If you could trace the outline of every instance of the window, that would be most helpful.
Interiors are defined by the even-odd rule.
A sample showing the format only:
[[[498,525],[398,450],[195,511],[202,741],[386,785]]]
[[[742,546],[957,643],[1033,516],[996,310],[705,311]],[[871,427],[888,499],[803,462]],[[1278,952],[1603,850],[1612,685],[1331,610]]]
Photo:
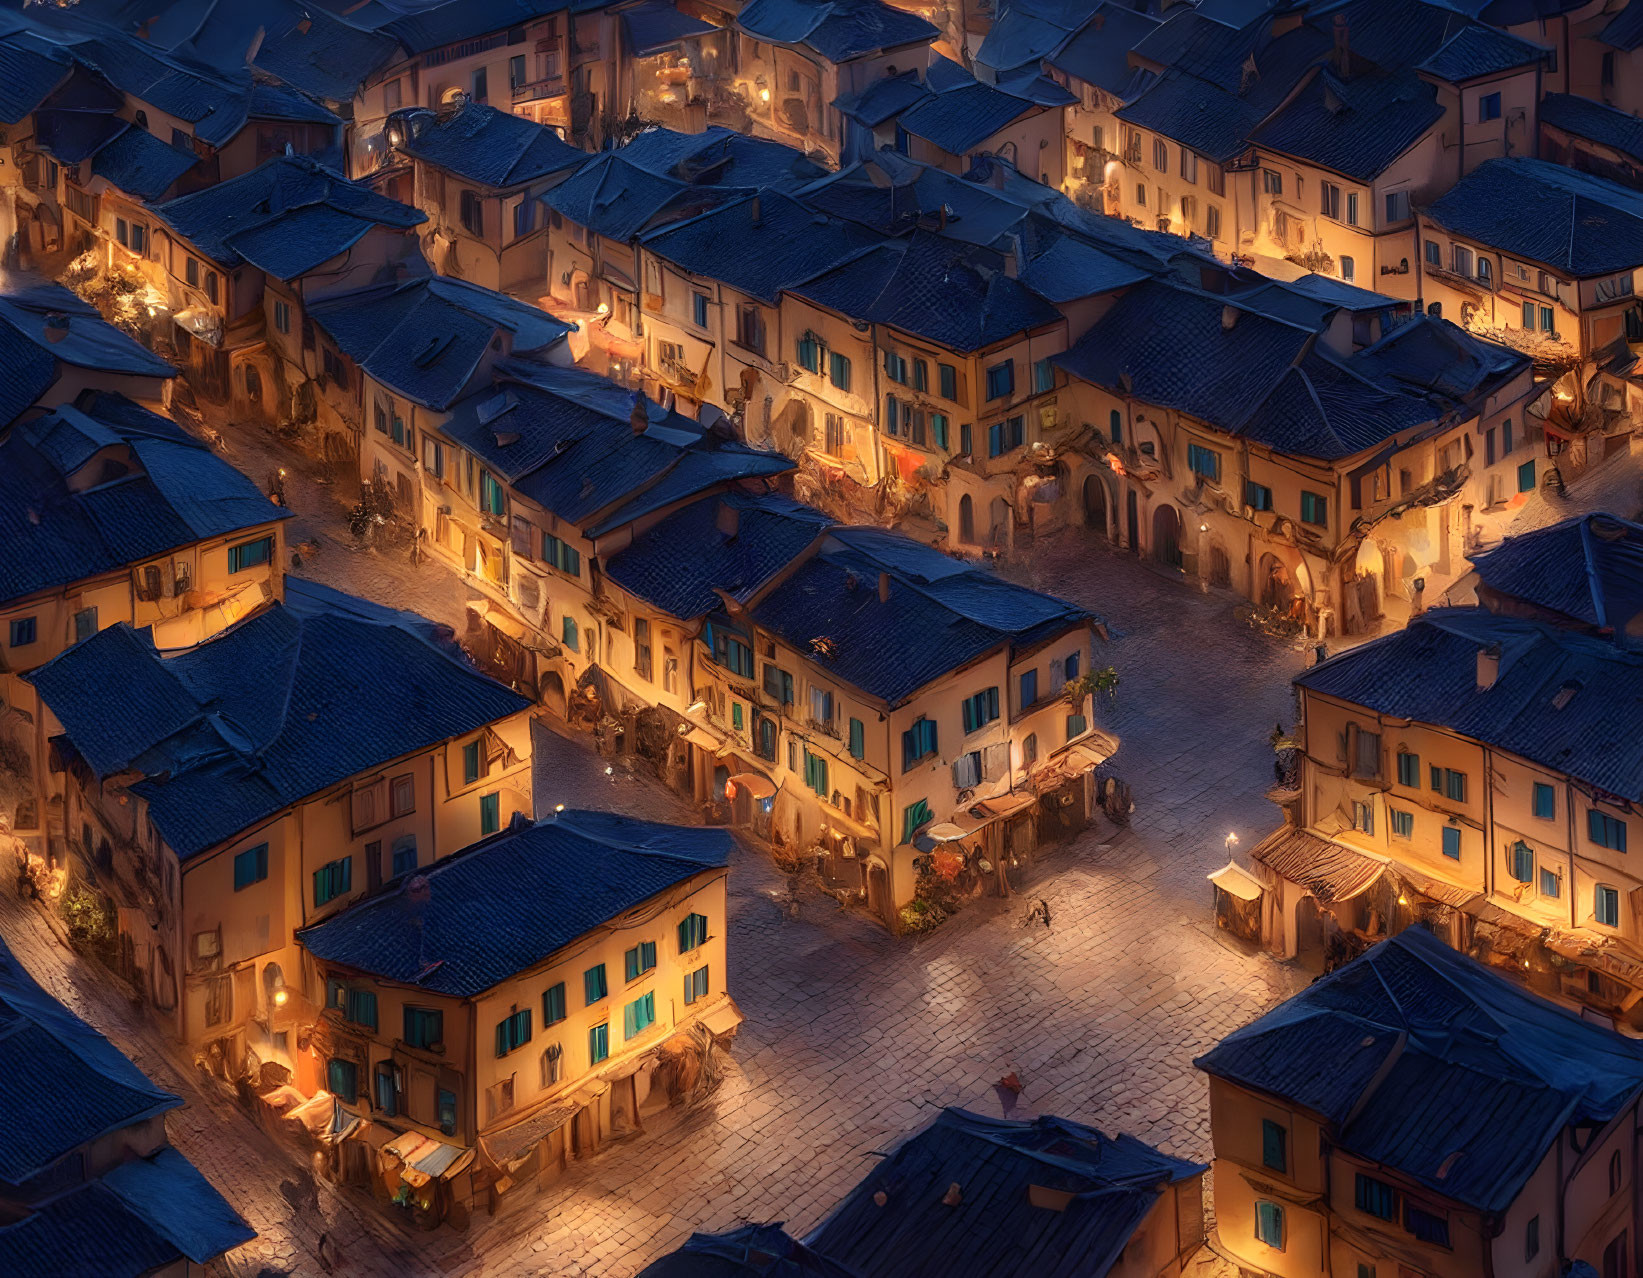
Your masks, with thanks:
[[[543,532],[541,559],[550,566],[572,577],[580,578],[580,552],[554,535]]]
[[[485,774],[485,758],[482,739],[475,739],[462,747],[463,771],[463,784],[471,784],[477,781]]]
[[[830,793],[828,778],[828,762],[825,756],[818,756],[805,749],[803,755],[805,785],[819,796],[825,799]]]
[[[848,392],[851,386],[851,363],[848,357],[836,352],[829,352],[829,378],[831,383],[835,388]]]
[[[290,334],[290,308],[288,303],[282,300],[275,299],[272,306],[275,329],[282,334]]]
[[[1282,176],[1280,172],[1269,169],[1262,169],[1263,192],[1268,195],[1281,196],[1283,192]]]
[[[764,668],[763,684],[764,690],[772,699],[782,705],[795,705],[795,682],[792,674],[772,664],[766,664]]]
[[[1594,809],[1588,809],[1588,833],[1591,842],[1599,846],[1624,853],[1627,849],[1627,827],[1624,819],[1606,814]]]
[[[986,369],[986,397],[989,401],[1008,397],[1014,391],[1013,362],[1006,361]]]
[[[1532,1260],[1538,1255],[1540,1248],[1540,1223],[1538,1213],[1525,1224],[1525,1260]]]
[[[1015,416],[989,427],[989,456],[994,457],[1002,456],[1024,444],[1024,417]]]
[[[1065,723],[1067,740],[1070,741],[1086,732],[1087,724],[1085,716],[1081,714],[1071,714],[1066,717]]]
[[[926,391],[928,387],[928,363],[922,359],[915,358],[912,362],[912,385],[914,390],[921,392]]]
[[[1195,443],[1188,443],[1188,457],[1189,467],[1194,474],[1215,482],[1219,481],[1221,473],[1221,456],[1217,451]]]
[[[1611,1156],[1608,1171],[1608,1191],[1611,1196],[1620,1190],[1623,1178],[1623,1163],[1621,1151],[1615,1150]]]
[[[1392,834],[1397,837],[1404,839],[1412,838],[1414,817],[1411,812],[1395,809],[1388,807],[1389,823]]]
[[[235,854],[233,865],[234,875],[234,890],[239,891],[268,877],[268,845],[264,843]]]
[[[1047,357],[1034,362],[1033,369],[1034,393],[1043,393],[1054,389],[1055,382],[1054,375],[1054,369],[1051,359]]]
[[[1327,498],[1322,495],[1303,490],[1301,494],[1301,518],[1304,523],[1322,526],[1327,524]]]
[[[1267,1200],[1258,1200],[1256,1204],[1256,1214],[1255,1233],[1259,1241],[1276,1250],[1282,1250],[1284,1245],[1284,1210],[1282,1206]]]
[[[655,1021],[655,993],[651,991],[626,1005],[623,1011],[625,1040],[633,1039],[650,1027]]]
[[[493,793],[480,796],[480,836],[484,837],[496,833],[500,827],[500,793]]]
[[[1020,676],[1019,685],[1019,707],[1024,708],[1034,705],[1038,699],[1038,671],[1034,669],[1023,672]]]
[[[561,640],[564,647],[573,652],[579,651],[579,635],[577,623],[574,618],[567,614],[562,619],[562,633]]]
[[[1452,266],[1455,274],[1469,278],[1473,273],[1472,267],[1473,257],[1471,250],[1465,246],[1455,245],[1453,251]]]
[[[481,471],[479,489],[481,510],[494,516],[504,516],[506,512],[505,488],[487,471]]]
[[[796,342],[796,358],[799,365],[807,371],[813,373],[819,372],[821,361],[821,346],[819,341],[813,334],[807,333],[798,338]]]
[[[229,572],[235,573],[269,563],[272,557],[273,547],[273,537],[265,537],[254,541],[243,543],[228,547]]]
[[[944,363],[938,363],[937,369],[938,375],[938,392],[941,398],[950,402],[958,403],[957,374],[956,366]]]
[[[339,1058],[332,1058],[328,1061],[327,1072],[327,1088],[338,1099],[346,1103],[356,1103],[358,1096],[358,1068],[355,1062]]]
[[[1371,802],[1361,801],[1353,801],[1353,821],[1354,829],[1371,836],[1374,834],[1374,809]]]
[[[998,688],[994,686],[977,693],[966,699],[963,705],[963,724],[965,734],[973,732],[994,721],[999,717],[999,703]]]
[[[1144,183],[1138,183],[1136,186],[1136,203],[1142,207],[1146,206],[1147,202],[1146,187]]]
[[[609,1054],[608,1041],[608,1025],[602,1024],[592,1028],[589,1033],[589,1056],[591,1064],[596,1064],[607,1059]]]
[[[1542,306],[1538,308],[1539,327],[1541,331],[1550,332],[1554,331],[1554,314],[1551,307]]]
[[[1513,424],[1509,418],[1502,421],[1502,456],[1509,455],[1513,450]]]
[[[472,72],[470,97],[473,102],[482,104],[486,102],[488,97],[488,68],[481,67],[476,69]]]
[[[1424,246],[1425,261],[1428,265],[1441,268],[1442,260],[1442,253],[1440,244],[1432,240],[1426,240]]]
[[[1027,735],[1022,744],[1022,768],[1030,768],[1036,763],[1038,755],[1038,743],[1036,733]]]
[[[705,966],[686,974],[684,981],[684,1002],[688,1005],[707,997],[709,990],[709,969]]]
[[[1461,830],[1455,826],[1444,826],[1442,833],[1442,853],[1446,858],[1457,861],[1461,859]]]
[[[185,259],[185,283],[192,287],[199,287],[200,264],[198,260],[190,256]]]
[[[1531,458],[1520,465],[1517,469],[1517,492],[1522,493],[1532,492],[1535,488],[1536,478],[1536,462]]]
[[[543,994],[543,1023],[545,1028],[564,1020],[567,1014],[566,986],[561,980],[545,990]]]
[[[427,1049],[443,1043],[443,1011],[406,1005],[402,1011],[404,1041],[408,1046]]]
[[[1527,884],[1533,881],[1535,864],[1534,851],[1527,844],[1520,840],[1514,842],[1507,850],[1508,869],[1512,878],[1520,883]]]
[[[1501,114],[1502,98],[1501,93],[1495,92],[1489,94],[1481,95],[1478,101],[1478,122],[1489,122],[1500,118]]]
[[[1450,800],[1462,803],[1466,802],[1467,778],[1464,773],[1434,765],[1430,769],[1431,790],[1441,793]]]
[[[763,354],[765,346],[765,332],[763,319],[758,306],[749,304],[737,305],[736,316],[736,343],[756,353]]]
[[[1444,1247],[1450,1247],[1449,1222],[1447,1216],[1433,1213],[1411,1205],[1406,1200],[1404,1208],[1404,1228],[1420,1241]]]
[[[1380,737],[1378,733],[1367,732],[1360,729],[1352,733],[1354,744],[1354,752],[1352,762],[1352,771],[1354,776],[1371,778],[1380,776]]]
[[[322,866],[313,873],[314,904],[318,906],[325,904],[350,890],[352,857],[343,857]]]
[[[1246,480],[1245,491],[1245,503],[1255,511],[1271,511],[1273,507],[1273,495],[1271,487]]]
[[[1418,755],[1400,749],[1396,754],[1398,784],[1405,787],[1418,788],[1420,763]]]
[[[376,992],[367,990],[347,989],[344,998],[343,1016],[347,1021],[376,1030],[378,1023],[378,1009]]]
[[[883,354],[883,364],[886,377],[897,384],[906,385],[909,380],[909,371],[908,364],[905,358],[896,353],[886,350]]]
[[[584,970],[584,983],[585,1005],[591,1005],[598,1002],[607,996],[608,990],[605,965],[602,963]]]
[[[1542,867],[1539,872],[1539,895],[1554,899],[1561,897],[1561,879],[1557,872],[1547,867]]]
[[[1489,288],[1493,288],[1492,273],[1492,262],[1490,258],[1481,256],[1476,259],[1476,278],[1480,283]]]
[[[909,844],[918,830],[933,819],[933,814],[926,800],[921,799],[903,809],[903,828],[902,841]]]
[[[476,238],[484,238],[484,201],[475,191],[463,190],[460,196],[460,221],[464,228]]]
[[[708,918],[698,913],[692,913],[679,923],[677,929],[679,952],[682,955],[703,945],[708,940]]]
[[[655,942],[645,941],[626,951],[624,955],[624,965],[625,981],[632,982],[655,968],[657,963]]]
[[[1383,1220],[1395,1220],[1397,1215],[1397,1195],[1392,1186],[1360,1171],[1355,1178],[1355,1205],[1359,1210]]]
[[[721,653],[716,654],[716,661],[732,673],[744,678],[751,679],[754,673],[753,651],[749,645],[734,636],[715,634],[715,641],[723,640]]]
[[[1214,204],[1208,204],[1206,208],[1206,215],[1204,227],[1204,235],[1211,240],[1217,240],[1221,238],[1221,210],[1219,206]]]
[[[943,450],[948,450],[950,446],[949,422],[946,415],[932,412],[929,416],[932,442],[939,448]]]
[[[1161,173],[1168,171],[1168,147],[1163,139],[1155,139],[1153,145],[1153,167]]]
[[[848,720],[848,749],[852,757],[859,759],[864,758],[865,749],[864,744],[864,725],[862,721],[853,717]]]
[[[1262,1119],[1262,1160],[1265,1167],[1280,1172],[1287,1172],[1287,1128],[1282,1124],[1270,1119]]]
[[[919,718],[903,734],[903,767],[905,772],[922,760],[937,753],[938,734],[936,721],[928,718]]]
[[[1350,282],[1355,279],[1355,261],[1351,256],[1343,255],[1340,260],[1341,272],[1342,281]]]
[[[397,878],[416,872],[418,864],[416,836],[408,833],[394,840],[391,850],[391,876]]]
[[[1536,818],[1550,820],[1555,819],[1556,807],[1554,786],[1536,781],[1533,785],[1533,813]]]
[[[1341,219],[1341,190],[1337,185],[1324,180],[1320,185],[1320,211],[1324,216],[1337,220]]]

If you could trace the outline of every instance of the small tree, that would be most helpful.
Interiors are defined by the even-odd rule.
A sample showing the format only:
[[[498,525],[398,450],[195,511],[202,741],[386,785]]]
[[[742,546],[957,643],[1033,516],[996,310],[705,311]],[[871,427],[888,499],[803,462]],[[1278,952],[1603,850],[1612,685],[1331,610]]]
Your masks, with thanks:
[[[1075,712],[1081,708],[1086,697],[1094,697],[1098,705],[1110,711],[1115,705],[1119,677],[1114,667],[1109,666],[1098,669],[1092,669],[1064,685],[1063,695],[1068,704]]]

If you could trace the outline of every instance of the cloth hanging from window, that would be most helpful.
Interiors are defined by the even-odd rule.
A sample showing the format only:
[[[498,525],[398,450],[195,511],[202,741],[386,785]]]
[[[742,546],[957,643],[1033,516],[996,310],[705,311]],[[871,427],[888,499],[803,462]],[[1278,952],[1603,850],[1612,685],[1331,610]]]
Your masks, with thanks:
[[[982,778],[989,782],[1004,776],[1008,770],[1010,746],[1007,742],[986,746],[982,752]]]
[[[954,787],[959,790],[972,788],[978,784],[981,778],[980,771],[980,755],[976,751],[963,756],[953,764]]]

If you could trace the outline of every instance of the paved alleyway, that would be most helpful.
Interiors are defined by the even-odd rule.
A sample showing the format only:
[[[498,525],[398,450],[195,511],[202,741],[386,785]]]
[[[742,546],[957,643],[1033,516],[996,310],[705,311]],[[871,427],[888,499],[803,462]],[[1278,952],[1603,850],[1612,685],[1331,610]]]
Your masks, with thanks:
[[[742,853],[732,875],[729,986],[747,1015],[730,1077],[705,1106],[643,1139],[577,1165],[538,1202],[498,1223],[483,1219],[467,1234],[406,1232],[361,1197],[321,1185],[312,1203],[297,1188],[298,1169],[212,1084],[171,1064],[157,1035],[106,980],[62,949],[40,918],[0,898],[0,931],[38,978],[190,1104],[171,1119],[173,1137],[262,1234],[227,1266],[236,1275],[318,1274],[317,1237],[328,1230],[349,1274],[587,1274],[623,1278],[697,1228],[723,1228],[742,1218],[783,1219],[805,1232],[870,1165],[869,1155],[949,1103],[999,1113],[992,1082],[1014,1069],[1025,1086],[1018,1112],[1056,1111],[1199,1158],[1209,1153],[1205,1090],[1191,1057],[1295,988],[1295,973],[1226,945],[1211,923],[1205,874],[1221,862],[1229,829],[1250,847],[1279,817],[1260,796],[1272,775],[1267,733],[1292,715],[1287,683],[1300,658],[1237,624],[1229,595],[1200,596],[1075,533],[1043,545],[1027,580],[1089,604],[1115,631],[1106,657],[1121,673],[1117,710],[1101,721],[1124,738],[1118,771],[1133,787],[1137,811],[1128,830],[1101,824],[1046,862],[1026,899],[981,902],[928,938],[904,943],[814,895],[792,920],[775,903],[786,882],[761,855]],[[465,589],[437,567],[350,549],[337,494],[288,460],[293,541],[320,543],[300,573],[458,624]],[[584,743],[537,732],[538,802],[631,810],[657,818],[690,819],[679,801],[619,767],[609,774]],[[260,481],[279,460],[278,446],[234,438],[227,457]],[[1051,927],[1020,925],[1029,900],[1047,900]]]

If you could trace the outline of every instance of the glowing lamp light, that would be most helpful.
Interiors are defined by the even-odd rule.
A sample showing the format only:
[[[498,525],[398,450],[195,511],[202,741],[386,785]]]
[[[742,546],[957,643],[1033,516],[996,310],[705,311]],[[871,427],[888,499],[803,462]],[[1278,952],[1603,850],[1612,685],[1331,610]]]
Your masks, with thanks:
[[[597,308],[597,314],[603,316],[609,314],[610,308],[607,303],[601,302]]]
[[[565,809],[565,804],[561,803],[555,805],[555,813],[562,813]]]
[[[768,88],[760,89],[760,95],[761,101],[768,103],[771,98],[771,94]]]
[[[275,1007],[284,1007],[289,1000],[289,992],[282,987],[275,990],[272,997],[272,1000]]]
[[[1401,906],[1407,906],[1408,902],[1407,897],[1401,893],[1397,899],[1397,903]]]

